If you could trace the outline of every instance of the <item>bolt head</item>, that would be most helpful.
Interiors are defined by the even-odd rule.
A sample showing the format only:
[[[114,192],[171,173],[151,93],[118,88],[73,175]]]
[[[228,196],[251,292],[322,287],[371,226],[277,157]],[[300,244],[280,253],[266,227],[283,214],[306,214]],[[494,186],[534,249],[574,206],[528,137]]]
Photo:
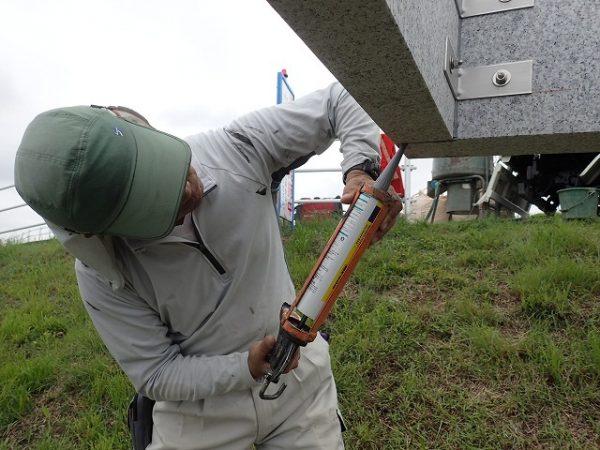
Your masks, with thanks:
[[[492,80],[493,84],[500,87],[505,85],[509,83],[511,78],[511,75],[509,71],[502,69],[503,70],[499,70],[493,75]]]

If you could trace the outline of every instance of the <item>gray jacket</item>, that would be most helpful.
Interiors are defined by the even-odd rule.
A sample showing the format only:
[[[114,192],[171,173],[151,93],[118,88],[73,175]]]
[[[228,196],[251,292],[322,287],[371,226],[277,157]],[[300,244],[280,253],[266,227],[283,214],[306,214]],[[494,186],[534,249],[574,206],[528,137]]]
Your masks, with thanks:
[[[277,332],[280,304],[294,299],[294,289],[288,272],[270,191],[271,177],[274,172],[313,152],[319,154],[329,147],[335,138],[340,139],[344,171],[366,159],[378,161],[379,129],[339,84],[335,84],[290,103],[267,108],[245,115],[225,128],[192,136],[187,139],[193,154],[192,163],[197,170],[207,193],[199,207],[167,237],[153,241],[100,237],[88,239],[65,232],[58,232],[58,239],[77,257],[76,270],[80,291],[89,315],[108,349],[140,393],[157,400],[194,400],[255,386],[247,365],[248,348],[254,342]]]

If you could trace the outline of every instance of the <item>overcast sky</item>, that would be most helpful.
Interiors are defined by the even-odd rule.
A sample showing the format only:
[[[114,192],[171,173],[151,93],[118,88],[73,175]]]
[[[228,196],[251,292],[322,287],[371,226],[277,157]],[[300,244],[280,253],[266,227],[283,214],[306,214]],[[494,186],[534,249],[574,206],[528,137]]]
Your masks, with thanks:
[[[93,2],[78,0],[0,0],[0,188],[13,184],[14,156],[25,128],[36,114],[51,108],[83,104],[126,105],[143,113],[154,126],[181,137],[222,126],[241,114],[276,103],[276,73],[285,67],[289,74],[289,82],[298,97],[325,86],[335,79],[265,0],[181,0],[170,2],[162,0],[106,0]],[[297,196],[334,196],[341,193],[340,175],[299,175],[297,179]],[[0,213],[0,231],[41,220],[23,209]],[[412,160],[420,169],[414,174],[413,193],[424,187],[430,173],[430,161]],[[319,160],[309,162],[310,167],[337,167],[341,158],[333,148]],[[22,202],[12,190],[0,191],[0,210]]]

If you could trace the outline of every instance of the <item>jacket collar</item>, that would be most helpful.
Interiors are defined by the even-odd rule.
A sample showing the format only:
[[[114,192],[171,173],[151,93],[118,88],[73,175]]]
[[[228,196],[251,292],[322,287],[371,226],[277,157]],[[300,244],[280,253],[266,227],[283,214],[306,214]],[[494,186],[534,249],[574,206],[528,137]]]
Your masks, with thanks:
[[[46,222],[58,241],[76,258],[86,265],[97,271],[101,279],[114,290],[119,290],[125,286],[125,280],[121,268],[115,255],[114,240],[119,238],[108,236],[96,236],[86,237],[81,234],[66,230],[50,222]],[[193,161],[194,166],[203,185],[205,197],[217,188],[216,182],[203,166]],[[167,242],[180,241],[184,240],[173,233],[160,240],[146,241],[127,239],[127,244],[134,250],[148,245]]]

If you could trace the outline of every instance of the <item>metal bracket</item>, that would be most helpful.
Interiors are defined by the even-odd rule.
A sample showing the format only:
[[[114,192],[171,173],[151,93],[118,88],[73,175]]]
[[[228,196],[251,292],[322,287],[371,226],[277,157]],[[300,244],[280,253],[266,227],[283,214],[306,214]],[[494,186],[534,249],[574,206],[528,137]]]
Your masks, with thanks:
[[[475,16],[507,11],[512,10],[533,7],[534,5],[534,0],[456,0],[459,13],[461,18],[465,18]]]
[[[444,73],[456,100],[463,100],[480,98],[532,94],[533,61],[529,60],[484,66],[468,67],[462,67],[462,62],[456,55],[448,38],[446,38],[446,49],[444,65]]]

